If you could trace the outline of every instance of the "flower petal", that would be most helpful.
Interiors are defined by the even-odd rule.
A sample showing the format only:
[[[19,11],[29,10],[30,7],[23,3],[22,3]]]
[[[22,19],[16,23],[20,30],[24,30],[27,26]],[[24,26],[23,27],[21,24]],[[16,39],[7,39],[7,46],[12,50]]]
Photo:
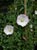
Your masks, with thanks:
[[[4,29],[4,33],[7,35],[13,34],[14,28],[14,27],[10,25],[6,25]]]
[[[25,14],[20,14],[17,18],[17,24],[22,26],[23,27],[27,25],[29,21],[29,20],[28,16],[24,15]],[[22,18],[22,22],[21,20]]]

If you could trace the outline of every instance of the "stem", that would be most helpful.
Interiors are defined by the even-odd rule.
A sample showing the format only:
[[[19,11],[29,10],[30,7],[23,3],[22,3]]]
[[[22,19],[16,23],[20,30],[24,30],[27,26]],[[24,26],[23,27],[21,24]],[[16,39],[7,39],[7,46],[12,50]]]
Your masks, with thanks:
[[[26,10],[27,8],[27,0],[24,0],[24,7],[25,5],[24,13],[26,16],[27,12]]]

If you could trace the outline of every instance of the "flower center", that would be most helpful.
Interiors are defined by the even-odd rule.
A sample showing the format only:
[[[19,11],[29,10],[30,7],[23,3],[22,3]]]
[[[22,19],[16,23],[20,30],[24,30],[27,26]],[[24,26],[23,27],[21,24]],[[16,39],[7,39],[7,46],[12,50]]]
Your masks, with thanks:
[[[9,29],[9,33],[10,32],[13,30]]]
[[[21,22],[24,22],[24,18],[21,18]]]

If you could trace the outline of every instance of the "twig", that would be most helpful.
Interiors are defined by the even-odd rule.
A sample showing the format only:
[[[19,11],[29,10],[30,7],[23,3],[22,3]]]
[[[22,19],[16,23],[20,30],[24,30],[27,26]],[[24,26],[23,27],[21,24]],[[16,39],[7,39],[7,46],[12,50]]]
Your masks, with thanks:
[[[27,41],[27,37],[23,36],[22,38],[26,41]]]
[[[27,9],[26,11],[27,7],[27,0],[24,0],[24,5],[25,7],[24,12],[25,16],[27,13]]]

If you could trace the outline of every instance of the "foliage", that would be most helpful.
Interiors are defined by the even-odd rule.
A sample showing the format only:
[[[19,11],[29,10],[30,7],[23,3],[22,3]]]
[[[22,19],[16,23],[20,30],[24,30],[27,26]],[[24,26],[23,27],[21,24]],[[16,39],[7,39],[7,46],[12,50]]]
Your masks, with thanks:
[[[25,9],[24,5],[24,1],[22,0],[14,0],[14,3],[8,6],[8,10],[9,9],[7,13],[6,14],[0,13],[0,46],[2,46],[4,50],[33,50],[34,45],[37,41],[37,15],[33,14],[33,6],[35,10],[34,1],[30,0],[27,1],[27,15],[29,16],[30,20],[29,24],[25,27],[23,29],[22,27],[17,25],[16,20],[18,15],[24,13],[24,7]],[[4,27],[8,24],[9,24],[13,25],[15,29],[14,28],[14,33],[11,35],[7,35],[9,36],[5,35],[4,31],[3,33]],[[34,31],[31,31],[31,28],[29,26],[31,23],[33,26],[32,30]],[[23,36],[24,36],[28,37],[26,38],[27,40],[26,42],[24,38],[23,40]]]

